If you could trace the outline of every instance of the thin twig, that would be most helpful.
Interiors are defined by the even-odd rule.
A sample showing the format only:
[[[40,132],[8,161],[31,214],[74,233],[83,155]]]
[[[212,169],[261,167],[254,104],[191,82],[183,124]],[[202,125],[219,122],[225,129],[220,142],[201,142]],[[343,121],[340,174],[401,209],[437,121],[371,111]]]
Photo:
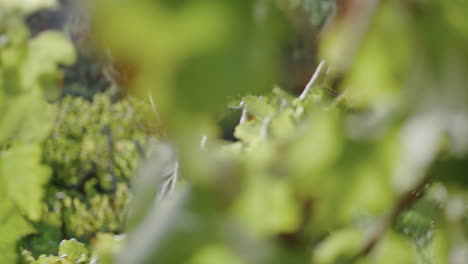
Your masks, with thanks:
[[[173,178],[171,182],[171,185],[169,191],[174,189],[175,187],[176,182],[177,184],[179,173],[179,163],[177,160],[174,165],[174,173]]]
[[[312,87],[320,75],[323,69],[325,62],[323,59],[318,66],[316,70],[307,84],[304,89],[299,98],[301,101],[304,101],[312,88]]]
[[[158,121],[159,123],[160,121],[160,119],[159,114],[156,107],[151,91],[151,90],[148,89],[148,94],[151,105],[154,113]]]
[[[200,149],[202,149],[202,151],[205,147],[208,137],[205,135],[203,135],[200,140]]]
[[[240,125],[247,121],[248,117],[248,114],[247,105],[243,100],[240,105],[242,108],[243,106],[241,117],[239,122],[239,126]]]
[[[405,212],[416,200],[420,196],[427,184],[427,176],[417,185],[413,189],[402,196],[394,208],[388,216],[380,222],[380,227],[375,231],[365,243],[361,249],[358,253],[352,260],[355,260],[370,253],[372,250],[384,236],[387,230],[393,226],[401,214]]]
[[[176,182],[178,181],[179,169],[179,165],[178,161],[175,161],[173,171],[171,175],[168,179],[163,182],[160,190],[157,196],[157,200],[161,200],[165,198],[175,187]]]
[[[274,114],[267,116],[263,121],[261,129],[261,136],[266,138],[267,136],[268,138],[269,127],[271,122],[274,115]]]

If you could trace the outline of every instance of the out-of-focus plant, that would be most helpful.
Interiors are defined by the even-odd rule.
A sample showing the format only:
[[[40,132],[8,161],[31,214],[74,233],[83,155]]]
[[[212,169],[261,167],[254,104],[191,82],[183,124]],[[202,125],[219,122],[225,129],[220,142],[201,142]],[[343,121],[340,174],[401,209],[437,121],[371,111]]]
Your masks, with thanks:
[[[15,263],[23,250],[23,261],[35,263],[34,256],[40,256],[37,263],[68,263],[89,262],[91,257],[72,259],[69,253],[61,253],[56,257],[47,257],[42,254],[52,254],[56,251],[60,241],[65,238],[76,237],[85,242],[94,239],[96,244],[106,244],[98,232],[120,233],[123,227],[125,211],[129,200],[128,183],[139,158],[144,152],[149,134],[153,134],[155,123],[148,119],[147,108],[135,101],[121,101],[113,104],[107,96],[96,96],[92,103],[80,98],[66,98],[55,104],[48,103],[47,99],[56,98],[64,75],[58,67],[72,65],[76,58],[73,45],[62,32],[47,30],[31,37],[24,19],[30,14],[43,8],[55,8],[55,1],[1,1],[0,6],[0,74],[0,193],[2,200],[0,215],[1,222],[0,263]],[[100,253],[109,250],[101,246]]]
[[[93,249],[94,253],[91,253],[88,247],[84,244],[79,242],[74,239],[62,240],[59,245],[57,254],[47,255],[43,254],[36,258],[28,250],[23,250],[23,262],[29,264],[70,264],[74,263],[87,264],[91,264],[100,263],[101,260],[106,261],[108,255],[116,252],[121,246],[123,239],[122,235],[115,235],[107,233],[98,233],[93,243]]]
[[[329,20],[333,17],[332,14],[336,11],[337,5],[338,0],[275,0],[279,8],[281,8],[295,26],[302,26],[303,28],[297,30],[307,30],[306,26],[307,27],[314,26],[319,26],[327,23],[327,20]],[[301,33],[305,33],[304,31]]]
[[[44,216],[36,224],[38,232],[21,240],[20,247],[36,256],[54,253],[60,241],[65,238],[75,238],[82,242],[90,243],[98,233],[104,232],[121,234],[125,225],[125,216],[131,196],[128,185],[140,159],[144,157],[146,146],[157,132],[148,113],[150,108],[135,100],[127,99],[111,103],[109,96],[101,94],[89,101],[80,97],[66,97],[56,103],[58,111],[56,122],[49,135],[44,141],[42,158],[44,163],[52,168],[52,176],[46,190]]]
[[[43,161],[54,169],[51,186],[48,191],[49,197],[49,205],[51,212],[56,208],[62,208],[57,214],[63,214],[67,226],[62,228],[65,237],[69,236],[74,237],[88,239],[98,231],[120,233],[124,225],[124,217],[126,206],[129,200],[128,182],[138,163],[150,138],[151,128],[146,118],[150,115],[144,113],[144,107],[135,102],[131,103],[126,100],[111,103],[109,97],[104,95],[96,95],[91,103],[81,98],[68,97],[58,103],[59,109],[57,123],[44,143]]]
[[[278,84],[284,89],[297,93],[302,91],[312,75],[317,64],[319,35],[321,30],[330,19],[336,9],[336,0],[276,0],[274,1],[285,17],[290,28],[287,35],[287,40],[282,46],[281,72],[277,79],[279,80]]]
[[[30,252],[24,252],[23,254],[26,263],[31,264],[61,264],[76,263],[85,264],[90,263],[91,258],[88,250],[85,245],[81,243],[76,241],[74,238],[70,240],[64,240],[60,243],[58,252],[58,256],[51,256],[41,255],[37,260],[32,256]]]
[[[467,43],[467,20],[460,15],[468,10],[468,5],[461,2],[431,1],[414,1],[406,3],[395,1],[370,1],[366,4],[360,4],[356,1],[346,1],[348,8],[338,17],[335,25],[324,40],[322,47],[323,54],[337,69],[335,79],[341,79],[341,84],[338,88],[345,96],[347,107],[356,111],[349,124],[355,136],[365,138],[369,136],[370,128],[374,127],[374,131],[397,130],[400,144],[398,162],[392,172],[391,185],[401,193],[413,191],[415,196],[424,195],[423,201],[416,203],[414,210],[404,215],[401,223],[409,223],[402,231],[413,238],[417,247],[429,241],[430,255],[424,261],[431,263],[463,263],[468,255],[466,211],[467,195],[465,169],[468,147],[465,138],[468,132],[468,91],[465,86],[468,57],[464,47]],[[425,239],[414,229],[416,221],[427,227],[426,234],[431,239]],[[415,191],[428,182],[435,185],[428,190]],[[379,240],[375,239],[374,243],[368,243],[370,250]]]
[[[98,175],[94,176],[98,181],[94,184],[102,189],[112,189],[117,182],[127,180],[136,166],[138,153],[146,144],[150,133],[156,134],[155,127],[145,119],[151,117],[141,103],[124,100],[112,103],[107,95],[96,95],[91,102],[79,97],[66,97],[58,102],[58,117],[51,133],[44,143],[44,161],[54,168],[54,182],[60,186],[74,186],[79,191],[87,186],[80,186],[81,177],[91,170],[95,171]]]
[[[19,237],[36,231],[31,222],[40,219],[42,214],[42,200],[44,196],[43,186],[51,177],[51,169],[41,163],[41,142],[48,134],[53,125],[56,109],[46,101],[46,94],[56,88],[56,81],[60,76],[59,65],[67,65],[72,64],[75,58],[74,49],[68,40],[59,32],[47,31],[29,39],[29,32],[24,23],[24,17],[29,13],[42,8],[54,6],[55,1],[45,1],[1,0],[0,5],[0,200],[0,263],[14,263],[17,259],[16,244]]]
[[[52,223],[66,224],[65,231],[89,240],[99,258],[90,255],[84,246],[74,241],[63,241],[69,253],[39,257],[25,251],[25,259],[31,263],[95,262],[131,264],[156,263],[360,263],[416,263],[465,264],[468,253],[467,166],[468,158],[468,91],[465,87],[468,57],[464,47],[468,44],[467,5],[461,1],[342,0],[335,18],[320,39],[320,63],[301,95],[293,96],[276,87],[272,92],[257,93],[273,82],[281,44],[279,36],[283,28],[278,17],[279,10],[265,0],[211,0],[177,1],[172,0],[110,1],[103,0],[89,4],[95,18],[93,31],[102,47],[110,49],[116,59],[115,67],[125,74],[124,88],[150,100],[153,109],[148,115],[166,129],[169,143],[151,145],[132,185],[134,196],[125,225],[127,238],[97,232],[120,232],[124,222],[119,210],[127,203],[127,175],[134,167],[132,161],[137,152],[137,144],[129,144],[133,131],[119,125],[135,126],[138,122],[101,114],[114,108],[105,98],[96,99],[96,108],[84,101],[67,99],[61,109],[71,118],[59,116],[60,124],[46,143],[51,149],[44,152],[44,159],[56,169],[55,184],[67,188],[57,194],[57,186],[49,186],[49,201],[50,218],[42,222],[44,230]],[[6,261],[14,259],[14,246],[19,236],[26,234],[18,225],[31,226],[24,218],[38,220],[41,193],[34,201],[22,199],[38,192],[34,182],[14,181],[5,172],[23,175],[24,164],[12,163],[27,156],[17,148],[21,138],[32,130],[11,130],[18,122],[0,129],[9,139],[0,142],[2,147],[0,185],[1,195],[8,202],[0,208],[0,215],[8,220],[0,229],[8,234],[0,239],[0,245],[9,249]],[[216,122],[227,102],[233,112],[242,112],[234,132],[235,142],[220,140]],[[2,68],[0,78],[0,107],[10,90],[10,76]],[[68,105],[91,108],[100,114],[86,116],[66,109]],[[10,57],[2,45],[0,49],[3,67]],[[117,139],[121,139],[124,152],[114,156]],[[36,241],[39,245],[56,234],[51,232]],[[16,2],[4,0],[10,8],[22,9]],[[34,184],[34,192],[27,188],[19,197],[17,190]],[[33,163],[38,172],[40,147]],[[27,74],[43,68],[31,67]],[[105,192],[115,188],[117,192],[110,195]],[[116,161],[119,155],[125,162]]]
[[[97,31],[104,45],[109,45],[118,57],[133,67],[135,75],[131,88],[146,94],[152,92],[163,121],[168,123],[170,137],[175,143],[180,164],[178,176],[183,180],[166,199],[155,203],[155,190],[145,186],[157,181],[148,176],[163,177],[167,171],[159,159],[147,161],[160,165],[143,167],[135,184],[137,207],[130,218],[128,243],[115,259],[116,263],[416,263],[463,263],[467,255],[466,220],[466,179],[463,175],[467,156],[467,125],[465,77],[464,72],[468,61],[464,49],[467,40],[466,22],[462,15],[468,6],[457,1],[342,1],[336,17],[321,41],[321,56],[324,60],[300,97],[295,98],[277,89],[271,95],[242,97],[237,106],[243,113],[234,134],[238,142],[230,143],[219,141],[210,121],[226,96],[254,92],[250,87],[260,85],[251,79],[265,72],[265,63],[275,63],[274,51],[278,42],[268,42],[270,8],[265,1],[152,1],[108,3],[103,1],[96,5]],[[169,157],[171,153],[163,148],[159,151]]]

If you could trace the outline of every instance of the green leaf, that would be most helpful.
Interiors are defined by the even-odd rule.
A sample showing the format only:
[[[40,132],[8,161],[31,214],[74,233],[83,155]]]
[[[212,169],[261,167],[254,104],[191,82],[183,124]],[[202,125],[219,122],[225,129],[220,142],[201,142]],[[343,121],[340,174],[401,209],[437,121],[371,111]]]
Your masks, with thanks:
[[[450,238],[448,234],[447,229],[440,229],[436,230],[432,239],[428,247],[428,250],[430,257],[435,261],[432,263],[437,264],[443,264],[448,263],[449,259],[450,251]]]
[[[16,263],[17,258],[16,245],[18,239],[23,236],[35,230],[32,227],[24,218],[19,212],[9,198],[7,190],[5,185],[0,175],[0,227],[0,263]]]
[[[7,170],[3,166],[5,162],[9,162],[4,153],[0,153],[0,228],[0,263],[16,263],[17,258],[16,245],[17,240],[22,236],[34,231],[30,224],[26,221],[18,209],[19,205],[12,199],[9,181],[10,180],[17,177],[14,173]]]
[[[406,238],[391,231],[389,231],[382,239],[373,250],[365,263],[372,264],[391,264],[395,263],[408,264],[412,264],[417,263],[417,256],[416,245]]]
[[[28,47],[30,51],[21,69],[22,76],[22,80],[21,82],[23,89],[28,90],[40,85],[41,77],[56,76],[59,65],[69,65],[73,64],[76,58],[74,48],[70,41],[61,32],[53,31],[44,31],[34,38],[30,40]]]
[[[89,252],[85,245],[84,244],[79,242],[75,239],[72,239],[68,240],[64,240],[60,243],[59,248],[59,252],[58,252],[60,257],[64,258],[72,263],[86,263],[89,259]]]
[[[59,248],[58,256],[50,255],[41,255],[35,260],[30,251],[24,250],[22,254],[24,261],[29,264],[89,264],[91,260],[89,258],[89,252],[85,245],[79,242],[72,238],[73,239],[68,240],[64,240],[60,243]]]
[[[275,113],[277,111],[276,110],[273,106],[269,104],[266,97],[251,96],[247,96],[243,98],[244,103],[247,108],[248,113],[261,120]]]
[[[387,172],[375,166],[375,161],[373,164],[371,160],[361,161],[361,162],[354,172],[346,172],[347,177],[353,177],[353,180],[349,182],[341,196],[342,201],[339,203],[340,209],[340,220],[350,223],[354,220],[367,214],[376,215],[380,215],[393,205],[395,200],[395,194],[392,190]],[[354,176],[348,175],[352,173],[356,174]]]
[[[93,250],[99,257],[100,262],[105,263],[113,263],[114,255],[118,253],[123,247],[126,241],[126,235],[122,234],[123,235],[116,235],[108,233],[98,233],[95,242],[93,242]]]
[[[251,230],[257,234],[268,235],[293,232],[298,229],[300,224],[301,212],[300,207],[295,199],[292,187],[286,180],[269,180],[266,175],[262,175],[259,173],[252,173],[245,189],[240,195],[234,206],[234,210],[243,223]]]
[[[34,142],[44,139],[48,134],[52,127],[56,111],[55,107],[42,100],[41,95],[38,91],[31,91],[29,93],[15,97],[10,98],[6,103],[6,111],[2,114],[0,114],[0,143],[10,140],[25,142]]]
[[[294,110],[291,108],[286,108],[272,118],[271,123],[269,128],[269,132],[273,137],[278,138],[287,138],[293,135],[296,127],[294,121],[293,116]]]
[[[320,264],[327,264],[340,263],[339,260],[343,261],[348,260],[353,257],[357,254],[364,241],[364,237],[362,231],[355,229],[345,229],[333,233],[324,241],[318,245],[314,252],[313,259],[313,263]]]
[[[51,172],[49,168],[40,164],[41,156],[41,149],[39,144],[31,145],[17,145],[6,151],[0,155],[0,182],[5,188],[8,199],[15,203],[19,210],[32,220],[38,220],[41,214],[42,208],[42,199],[44,195],[43,186],[48,180]]]
[[[291,145],[289,154],[287,158],[288,165],[293,173],[293,177],[297,179],[301,187],[308,190],[318,187],[317,180],[321,180],[321,172],[333,165],[333,164],[339,156],[342,150],[343,139],[340,129],[340,124],[336,114],[331,112],[326,115],[322,113],[317,113],[306,120],[297,130],[297,139]]]
[[[349,99],[358,104],[368,104],[372,102],[376,103],[381,101],[398,100],[398,92],[400,88],[406,80],[406,75],[409,65],[409,61],[411,49],[411,33],[408,29],[408,21],[405,10],[401,10],[398,5],[385,4],[373,26],[367,40],[362,47],[360,56],[350,77],[345,86],[350,87],[349,94]],[[385,45],[391,41],[392,45]],[[374,66],[379,64],[379,68]]]
[[[61,258],[57,256],[49,256],[41,255],[38,259],[37,261],[30,263],[33,264],[71,264],[70,262],[66,262]]]
[[[250,144],[257,140],[261,139],[261,132],[262,126],[261,122],[255,120],[251,120],[239,125],[235,128],[234,135],[236,138],[242,141],[247,144]]]

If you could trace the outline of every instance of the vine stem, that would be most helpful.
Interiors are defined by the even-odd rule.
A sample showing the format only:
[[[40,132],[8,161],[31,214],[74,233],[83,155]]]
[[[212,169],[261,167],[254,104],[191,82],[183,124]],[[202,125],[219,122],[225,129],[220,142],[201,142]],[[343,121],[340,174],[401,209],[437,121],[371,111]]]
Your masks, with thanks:
[[[364,244],[360,251],[357,253],[353,259],[354,261],[363,256],[369,254],[372,250],[384,236],[387,230],[393,226],[397,220],[400,215],[406,211],[421,195],[427,185],[428,178],[426,177],[418,184],[411,190],[402,195],[389,215],[382,220],[379,224],[379,226],[373,234],[371,234],[368,240]]]

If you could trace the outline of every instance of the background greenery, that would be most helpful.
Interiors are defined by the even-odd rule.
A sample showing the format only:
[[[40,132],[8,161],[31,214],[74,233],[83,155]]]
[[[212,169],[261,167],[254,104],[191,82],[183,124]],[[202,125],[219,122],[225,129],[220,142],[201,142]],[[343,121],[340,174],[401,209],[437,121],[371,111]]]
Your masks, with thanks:
[[[464,264],[468,258],[468,139],[468,93],[467,84],[468,5],[464,1],[422,0],[405,1],[311,0],[194,0],[88,1],[86,7],[79,1],[27,0],[0,0],[0,209],[0,263],[143,263],[256,263],[437,263]],[[46,17],[57,11],[66,18],[37,29],[34,17]],[[76,4],[81,9],[66,9]]]

